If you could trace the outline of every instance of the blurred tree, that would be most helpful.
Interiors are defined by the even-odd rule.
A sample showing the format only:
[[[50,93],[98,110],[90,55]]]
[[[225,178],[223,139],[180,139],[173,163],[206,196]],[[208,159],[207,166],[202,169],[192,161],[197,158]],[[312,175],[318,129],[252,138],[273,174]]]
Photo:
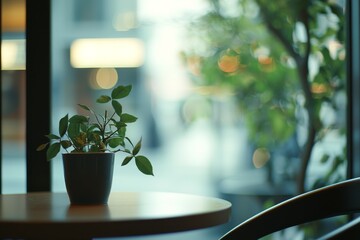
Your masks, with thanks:
[[[322,141],[330,132],[345,139],[345,127],[340,118],[345,118],[345,113],[333,119],[327,114],[337,115],[343,106],[339,100],[340,96],[345,93],[344,8],[334,1],[326,0],[280,0],[276,1],[256,0],[209,0],[211,10],[189,25],[189,31],[192,44],[183,56],[196,84],[203,87],[215,86],[216,91],[230,92],[236,96],[239,107],[244,115],[250,138],[258,148],[274,149],[293,137],[302,126],[306,129],[306,140],[300,144],[299,158],[300,162],[296,178],[297,190],[300,194],[305,191],[306,175],[315,144]],[[345,151],[335,156],[325,153],[321,162],[333,161],[326,177],[318,178],[317,187],[330,181],[336,182],[345,176],[334,174],[340,165],[345,163]]]

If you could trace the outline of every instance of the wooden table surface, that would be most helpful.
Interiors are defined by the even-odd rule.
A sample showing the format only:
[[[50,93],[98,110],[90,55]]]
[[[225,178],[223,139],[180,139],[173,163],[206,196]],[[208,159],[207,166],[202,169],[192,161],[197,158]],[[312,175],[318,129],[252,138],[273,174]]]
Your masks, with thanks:
[[[0,238],[45,239],[91,239],[97,237],[109,237],[154,234],[176,232],[210,227],[227,223],[230,217],[231,205],[228,201],[217,198],[178,193],[164,192],[112,192],[107,205],[70,205],[67,193],[58,193],[44,192],[44,193],[10,194],[0,195]]]

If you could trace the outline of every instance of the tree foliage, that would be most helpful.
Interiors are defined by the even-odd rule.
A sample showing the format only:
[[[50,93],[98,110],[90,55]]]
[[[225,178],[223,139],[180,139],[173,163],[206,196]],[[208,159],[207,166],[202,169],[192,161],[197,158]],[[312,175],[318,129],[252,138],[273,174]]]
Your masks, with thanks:
[[[299,158],[301,163],[297,178],[299,192],[305,192],[306,175],[313,151],[316,144],[335,131],[338,135],[344,137],[345,128],[339,119],[329,120],[323,112],[336,114],[343,107],[338,99],[345,91],[345,69],[344,20],[343,8],[333,1],[319,0],[281,0],[277,1],[255,0],[242,0],[230,1],[210,0],[211,10],[192,23],[188,30],[193,44],[183,54],[194,81],[197,85],[204,87],[212,86],[235,95],[240,110],[245,117],[250,139],[259,147],[273,148],[288,140],[303,126],[306,130],[306,141],[301,146]],[[336,166],[344,163],[345,157],[343,153],[330,157]],[[336,171],[333,167],[325,180],[338,181],[332,174]]]

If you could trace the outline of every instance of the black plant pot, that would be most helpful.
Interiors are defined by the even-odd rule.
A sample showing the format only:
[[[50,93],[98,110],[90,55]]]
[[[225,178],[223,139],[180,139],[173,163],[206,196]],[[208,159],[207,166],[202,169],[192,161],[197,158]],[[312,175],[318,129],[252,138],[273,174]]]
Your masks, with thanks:
[[[79,204],[83,205],[98,204],[107,204],[112,185],[114,162],[114,153],[64,153],[63,155],[64,177],[67,191],[71,204]]]

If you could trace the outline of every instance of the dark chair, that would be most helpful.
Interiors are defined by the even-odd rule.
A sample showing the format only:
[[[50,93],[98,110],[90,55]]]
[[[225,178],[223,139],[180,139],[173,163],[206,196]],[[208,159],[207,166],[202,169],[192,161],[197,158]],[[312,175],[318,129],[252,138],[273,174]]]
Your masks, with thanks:
[[[360,177],[348,180],[301,194],[267,209],[252,217],[235,227],[219,239],[224,240],[234,240],[243,239],[248,240],[257,239],[278,231],[301,224],[332,217],[356,213],[360,213]],[[355,219],[321,238],[322,240],[329,239],[339,239],[343,240],[360,239],[360,217]]]
[[[347,240],[358,239],[360,235],[360,217],[358,217],[343,226],[339,228],[320,238],[318,239],[321,240],[342,240],[346,239]]]

